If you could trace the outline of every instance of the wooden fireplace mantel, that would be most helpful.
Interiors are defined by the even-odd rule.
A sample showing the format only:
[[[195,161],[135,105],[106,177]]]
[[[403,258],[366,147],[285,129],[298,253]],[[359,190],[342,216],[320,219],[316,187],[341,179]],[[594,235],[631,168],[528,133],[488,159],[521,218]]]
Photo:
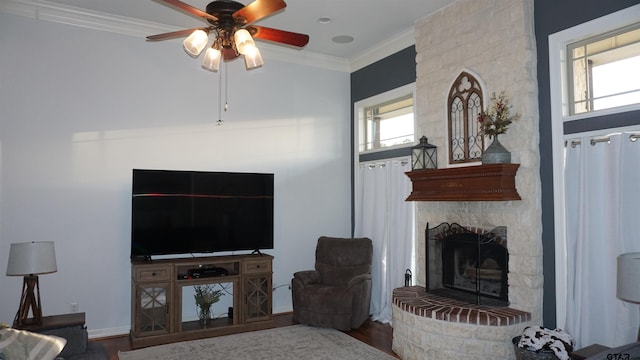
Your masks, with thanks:
[[[515,176],[520,164],[489,164],[485,165],[438,169],[415,170],[404,173],[412,180],[412,191],[406,201],[497,201],[522,200],[515,187]]]

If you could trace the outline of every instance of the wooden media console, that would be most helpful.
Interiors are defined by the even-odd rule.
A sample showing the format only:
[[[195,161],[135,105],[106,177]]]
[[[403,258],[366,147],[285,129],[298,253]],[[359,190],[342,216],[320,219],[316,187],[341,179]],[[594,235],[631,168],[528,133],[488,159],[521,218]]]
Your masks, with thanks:
[[[132,261],[132,290],[131,329],[130,336],[132,348],[136,348],[181,341],[224,335],[273,327],[272,310],[272,266],[273,256],[257,254],[169,259],[146,261]],[[189,319],[183,312],[183,293],[188,287],[212,285],[219,284],[232,294],[233,300],[227,316],[215,318],[204,325],[199,319]]]

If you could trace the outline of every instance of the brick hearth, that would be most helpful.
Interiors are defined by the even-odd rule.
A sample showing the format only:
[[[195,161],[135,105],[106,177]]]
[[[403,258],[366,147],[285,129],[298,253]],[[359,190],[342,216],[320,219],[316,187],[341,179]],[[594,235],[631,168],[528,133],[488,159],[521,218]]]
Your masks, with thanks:
[[[393,295],[393,351],[405,360],[419,359],[456,360],[481,360],[512,359],[514,355],[511,339],[521,333],[524,327],[532,325],[530,313],[507,307],[491,307],[463,302],[428,293],[424,287],[414,286],[395,289]]]
[[[531,320],[531,314],[527,312],[507,307],[491,307],[484,305],[479,305],[440,296],[426,292],[426,288],[419,286],[396,288],[393,293],[393,304],[402,310],[421,317],[425,317],[444,321],[477,325],[498,326],[506,326],[519,324]]]

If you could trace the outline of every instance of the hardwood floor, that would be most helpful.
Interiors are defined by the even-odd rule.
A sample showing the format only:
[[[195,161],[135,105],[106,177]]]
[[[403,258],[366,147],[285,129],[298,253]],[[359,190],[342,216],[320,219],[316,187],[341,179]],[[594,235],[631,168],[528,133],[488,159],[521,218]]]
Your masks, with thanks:
[[[353,337],[397,358],[399,357],[392,351],[392,327],[387,324],[383,324],[369,320],[358,329],[352,330],[345,333]],[[125,335],[92,340],[103,344],[109,353],[110,360],[118,360],[117,351],[126,351],[131,350],[128,336]],[[283,327],[297,324],[292,317],[292,313],[274,314],[274,320],[276,327]]]

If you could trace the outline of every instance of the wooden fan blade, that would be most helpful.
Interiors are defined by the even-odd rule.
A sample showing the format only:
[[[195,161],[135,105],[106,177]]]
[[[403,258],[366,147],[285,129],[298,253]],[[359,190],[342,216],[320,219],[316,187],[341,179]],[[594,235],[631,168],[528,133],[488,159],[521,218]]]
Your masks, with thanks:
[[[192,6],[178,0],[158,0],[181,10],[185,12],[208,20],[217,21],[218,18]]]
[[[303,47],[308,44],[309,39],[308,35],[286,31],[282,30],[259,26],[251,26],[252,30],[256,32],[250,31],[253,37],[258,39],[276,42],[288,45],[299,47]]]
[[[189,35],[194,31],[199,29],[203,29],[204,31],[204,28],[190,28],[192,29],[187,29],[166,33],[149,36],[146,37],[147,41],[158,41],[175,38],[180,37],[188,36]]]
[[[242,17],[246,20],[246,24],[249,24],[259,20],[273,13],[283,9],[286,7],[286,3],[282,0],[256,0],[232,14],[234,18],[238,17]]]

